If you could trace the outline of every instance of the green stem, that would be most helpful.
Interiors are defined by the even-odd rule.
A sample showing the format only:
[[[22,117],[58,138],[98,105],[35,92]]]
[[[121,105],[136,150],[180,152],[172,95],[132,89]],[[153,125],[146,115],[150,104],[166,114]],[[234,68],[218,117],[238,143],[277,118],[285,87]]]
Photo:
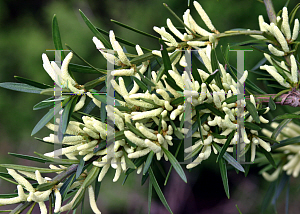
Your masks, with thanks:
[[[272,0],[264,0],[264,2],[267,12],[270,22],[276,23],[277,22],[276,18],[276,14],[274,8]]]

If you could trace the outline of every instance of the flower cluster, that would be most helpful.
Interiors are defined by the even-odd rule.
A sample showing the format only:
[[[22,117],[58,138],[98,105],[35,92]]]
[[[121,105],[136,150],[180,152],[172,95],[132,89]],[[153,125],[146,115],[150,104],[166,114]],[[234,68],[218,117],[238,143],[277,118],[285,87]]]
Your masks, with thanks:
[[[293,145],[289,145],[281,147],[276,150],[282,152],[284,155],[283,160],[285,160],[286,161],[280,163],[275,171],[271,174],[268,174],[265,170],[262,174],[262,175],[266,180],[271,182],[277,179],[278,178],[281,171],[286,171],[287,176],[288,175],[292,175],[294,177],[298,177],[300,172],[300,146],[299,144],[295,144]],[[295,137],[298,137],[300,132],[300,126],[292,122],[289,122],[286,127],[284,127],[276,139],[279,141],[284,140]],[[266,136],[271,137],[272,133],[272,132],[266,129],[261,130]],[[271,127],[275,129],[279,124],[275,122],[271,122]]]
[[[268,48],[272,56],[265,53],[264,55],[271,65],[272,66],[266,65],[260,66],[260,69],[265,70],[271,75],[272,75],[277,82],[281,85],[287,88],[294,87],[298,84],[299,78],[299,74],[295,57],[292,50],[292,46],[294,42],[298,37],[299,31],[299,20],[297,19],[294,20],[294,25],[292,33],[291,32],[288,15],[288,11],[286,7],[283,7],[282,11],[282,15],[277,17],[277,22],[275,23],[267,24],[264,20],[262,15],[259,16],[259,26],[261,31],[269,33],[274,39],[269,41],[269,42],[273,43],[268,45]],[[286,61],[278,61],[273,58],[273,55],[279,57],[284,56],[288,58]],[[254,36],[255,38],[260,39],[266,39],[265,37],[259,36]]]

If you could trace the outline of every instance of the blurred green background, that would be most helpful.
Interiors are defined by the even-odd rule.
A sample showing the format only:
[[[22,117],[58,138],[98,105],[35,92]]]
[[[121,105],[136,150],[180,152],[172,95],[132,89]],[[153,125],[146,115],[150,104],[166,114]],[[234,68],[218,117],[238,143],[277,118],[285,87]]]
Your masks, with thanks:
[[[105,68],[106,63],[102,56],[96,49],[92,41],[93,35],[81,18],[78,9],[82,10],[94,25],[108,31],[113,29],[116,35],[130,41],[151,49],[159,49],[160,47],[157,41],[132,32],[113,24],[110,19],[119,21],[146,32],[154,34],[153,26],[166,26],[166,19],[170,17],[176,26],[180,25],[161,3],[165,3],[181,17],[188,6],[188,0],[146,0],[142,1],[134,0],[98,0],[80,1],[76,0],[58,1],[51,0],[39,1],[20,1],[12,0],[8,1],[0,0],[0,82],[15,82],[14,75],[25,77],[37,81],[52,84],[51,79],[43,69],[41,56],[45,51],[53,48],[51,28],[53,14],[57,15],[63,44],[67,43],[74,50],[96,67]],[[236,203],[243,213],[258,213],[263,196],[268,185],[261,177],[255,175],[258,170],[254,170],[246,179],[241,175],[236,175],[234,171],[229,172],[229,177],[232,194],[232,200],[226,199],[218,169],[213,160],[209,160],[198,167],[188,176],[189,184],[185,186],[174,173],[169,184],[165,188],[166,197],[175,213],[202,213],[238,213],[235,207]],[[31,94],[12,91],[0,88],[0,146],[0,163],[20,163],[30,165],[36,164],[31,162],[13,158],[6,153],[11,152],[32,155],[34,150],[43,153],[51,151],[51,146],[42,144],[30,136],[33,127],[46,112],[45,110],[33,111],[31,107],[47,97],[41,95]],[[234,28],[241,28],[258,29],[258,15],[262,14],[268,21],[264,6],[261,2],[253,0],[242,1],[238,0],[199,0],[199,2],[207,12],[215,26],[220,32]],[[125,185],[121,187],[122,179],[113,185],[112,180],[113,172],[104,181],[100,191],[99,208],[104,213],[147,213],[147,186],[140,187],[141,176],[131,176]],[[256,51],[246,53],[245,64],[245,69],[251,69],[261,58],[262,54]],[[9,193],[15,187],[0,179],[1,193]],[[167,213],[158,200],[152,204],[152,213]],[[190,1],[191,14],[198,23],[204,27],[203,23]],[[276,12],[280,10],[286,1],[276,0],[274,3]],[[81,77],[76,75],[78,83],[83,83],[87,80],[96,78],[93,76]],[[48,130],[44,129],[35,136],[42,137],[49,135]],[[291,199],[290,210],[292,214],[296,206],[295,199]],[[231,42],[243,41],[248,38],[242,36],[233,38]],[[288,8],[290,12],[298,1],[291,0]],[[284,203],[277,205],[280,211],[284,210]],[[75,56],[71,62],[82,64]],[[52,52],[47,52],[48,57],[53,60]],[[230,40],[223,40],[222,44],[226,46]],[[90,213],[89,204],[87,208],[85,213]],[[126,49],[130,52],[134,51],[130,48]]]

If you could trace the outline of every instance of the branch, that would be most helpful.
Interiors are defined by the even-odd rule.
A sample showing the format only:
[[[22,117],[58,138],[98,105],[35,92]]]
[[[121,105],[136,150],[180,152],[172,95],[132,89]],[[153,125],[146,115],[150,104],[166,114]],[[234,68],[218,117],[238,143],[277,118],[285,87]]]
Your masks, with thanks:
[[[276,19],[276,15],[272,1],[273,0],[264,0],[264,2],[267,12],[270,22],[276,23],[277,22]]]

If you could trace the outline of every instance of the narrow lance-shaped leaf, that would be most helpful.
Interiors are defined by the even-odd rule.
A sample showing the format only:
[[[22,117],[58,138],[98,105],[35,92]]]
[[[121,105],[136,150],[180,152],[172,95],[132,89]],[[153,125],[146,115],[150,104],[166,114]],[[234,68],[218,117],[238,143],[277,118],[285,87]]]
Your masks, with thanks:
[[[128,41],[117,36],[115,36],[116,41],[125,45],[127,45],[135,48],[136,44],[132,42]],[[109,32],[106,31],[97,27],[96,28],[97,30],[104,35],[109,36]],[[147,48],[140,46],[142,50],[149,51],[151,52],[151,50]],[[128,56],[130,54],[124,53]],[[105,51],[104,48],[103,51]]]
[[[58,108],[51,108],[47,114],[43,116],[43,117],[36,125],[33,130],[31,134],[31,136],[35,134],[43,128],[54,116],[58,113],[60,109]]]
[[[55,169],[43,168],[27,166],[22,165],[8,164],[0,164],[0,167],[13,169],[18,170],[20,170],[30,172],[35,172],[37,170],[41,172],[39,173],[49,173],[63,171],[63,169]]]
[[[292,119],[284,119],[275,129],[272,134],[271,138],[274,139],[276,139],[279,134],[280,134],[283,129]]]
[[[151,168],[151,166],[148,171],[149,171],[150,180],[158,196],[163,204],[169,212],[173,214],[173,213],[166,200],[158,184],[154,174]]]
[[[151,165],[154,154],[154,153],[152,150],[148,155],[148,156],[143,169],[143,175],[145,175],[147,173],[150,166]]]
[[[52,24],[52,37],[55,49],[57,50],[61,50],[62,61],[65,57],[65,56],[62,45],[60,33],[58,24],[56,14],[54,14]]]
[[[228,179],[227,174],[227,170],[226,163],[222,157],[219,161],[220,172],[221,174],[222,179],[225,192],[228,198],[230,198],[229,190]]]
[[[106,70],[97,68],[97,70],[96,70],[93,68],[89,66],[85,66],[72,63],[69,63],[68,68],[73,72],[84,73],[99,74],[99,70],[100,70],[104,73],[108,73],[107,72]]]
[[[89,66],[92,67],[92,68],[100,73],[106,74],[106,71],[102,69],[99,69],[95,67],[89,63],[74,51],[71,47],[66,44],[65,44],[67,48],[73,52],[73,54]]]
[[[46,84],[37,82],[33,80],[28,79],[23,77],[18,76],[14,76],[14,78],[21,82],[32,86],[35,87],[42,89],[50,88],[51,86]]]
[[[265,148],[259,147],[258,146],[257,150],[265,155],[265,156],[273,167],[276,169],[277,167],[271,154],[264,149]]]
[[[137,78],[133,76],[132,77],[138,86],[145,92],[148,90],[147,86],[140,80]]]
[[[149,181],[148,196],[148,214],[150,214],[151,208],[152,193],[153,186],[151,180]]]
[[[248,100],[246,100],[246,107],[249,112],[254,120],[255,120],[256,123],[260,123],[260,121],[257,111],[256,107]]]
[[[275,144],[271,146],[272,150],[274,150],[281,147],[288,145],[290,145],[295,144],[300,142],[300,136],[295,137],[291,138],[290,138],[280,141],[280,144]]]
[[[112,22],[118,25],[133,31],[135,32],[151,38],[157,39],[161,39],[160,38],[150,34],[137,29],[129,26],[118,21],[111,19]]]
[[[226,151],[226,150],[231,142],[232,138],[233,139],[235,132],[235,130],[231,132],[222,148],[220,152],[219,153],[218,158],[217,156],[217,161],[215,162],[219,162],[223,156]]]
[[[162,57],[164,65],[164,69],[159,71],[159,73],[157,75],[156,82],[160,82],[158,81],[162,78],[163,74],[168,72],[168,70],[172,70],[171,62],[170,58],[168,54],[167,47],[163,40],[161,39],[159,39],[159,43],[160,43],[162,47],[161,54],[162,52]]]
[[[62,120],[59,124],[59,130],[61,130],[62,134],[63,135],[58,135],[60,143],[63,139],[63,136],[65,133],[68,125],[75,106],[79,97],[80,96],[74,96],[76,97],[72,97],[70,101],[66,104],[62,113]]]
[[[97,38],[103,43],[106,48],[112,49],[112,46],[111,45],[103,36],[96,28],[91,22],[80,9],[79,11],[83,19],[86,24]]]
[[[77,164],[80,162],[77,160],[64,159],[58,158],[54,158],[46,156],[37,152],[34,152],[34,154],[38,155],[42,160],[46,160],[43,162],[53,162],[53,163],[65,165],[65,164],[69,165],[73,164]]]
[[[39,88],[23,83],[7,82],[3,82],[5,83],[0,83],[0,87],[5,88],[11,90],[23,92],[29,93],[33,93],[40,94],[43,89]]]
[[[165,153],[169,160],[175,170],[185,183],[187,183],[187,179],[183,170],[176,158],[166,149],[163,147],[161,147],[164,153]]]
[[[47,162],[47,160],[43,158],[39,158],[27,155],[12,153],[9,152],[8,154],[16,157],[24,159],[38,162],[45,163]]]
[[[223,158],[228,161],[228,163],[238,170],[242,172],[245,172],[244,168],[240,165],[241,164],[237,162],[231,155],[226,152],[225,151]],[[213,145],[217,150],[219,152],[221,151],[221,147],[217,144],[213,142]]]

